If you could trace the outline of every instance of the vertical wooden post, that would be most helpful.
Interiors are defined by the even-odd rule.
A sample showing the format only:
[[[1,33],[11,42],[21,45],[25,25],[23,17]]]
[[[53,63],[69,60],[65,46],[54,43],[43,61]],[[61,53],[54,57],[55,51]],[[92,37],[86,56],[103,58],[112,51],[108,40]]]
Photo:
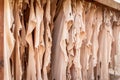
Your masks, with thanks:
[[[3,54],[4,46],[3,42],[5,41],[3,41],[4,37],[3,38],[4,34],[3,35],[4,31],[4,0],[0,0],[0,80],[4,80],[4,52]]]

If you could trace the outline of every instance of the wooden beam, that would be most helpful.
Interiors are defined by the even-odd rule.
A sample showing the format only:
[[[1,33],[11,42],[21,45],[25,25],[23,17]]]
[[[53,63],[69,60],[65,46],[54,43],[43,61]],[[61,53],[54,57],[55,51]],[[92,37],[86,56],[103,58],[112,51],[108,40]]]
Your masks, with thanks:
[[[3,21],[4,11],[4,0],[0,0],[0,80],[4,80],[4,64],[3,51],[4,47],[3,46],[3,34],[4,32],[3,23],[4,19]]]
[[[113,0],[92,0],[102,4],[115,9],[120,11],[120,3],[118,3]]]

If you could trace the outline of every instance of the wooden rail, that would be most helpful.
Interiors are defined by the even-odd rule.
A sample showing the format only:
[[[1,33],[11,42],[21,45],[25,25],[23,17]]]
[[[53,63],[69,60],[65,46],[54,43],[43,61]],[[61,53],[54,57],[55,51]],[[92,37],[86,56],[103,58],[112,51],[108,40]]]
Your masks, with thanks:
[[[92,0],[94,1],[102,4],[115,9],[120,11],[120,3],[118,3],[113,0]]]

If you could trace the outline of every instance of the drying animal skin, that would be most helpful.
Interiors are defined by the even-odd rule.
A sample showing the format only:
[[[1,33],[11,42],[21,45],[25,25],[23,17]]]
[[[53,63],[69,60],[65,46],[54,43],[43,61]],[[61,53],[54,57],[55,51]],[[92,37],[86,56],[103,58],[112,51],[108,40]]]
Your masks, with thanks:
[[[41,72],[43,63],[43,57],[45,50],[45,45],[43,37],[44,33],[44,22],[42,20],[40,27],[41,25],[40,32],[40,46],[38,48],[38,53],[36,55],[37,59],[36,63],[38,63],[35,65],[39,65],[37,67],[37,79],[40,80],[38,79],[42,80],[42,70]]]
[[[97,9],[95,13],[95,18],[94,19],[95,23],[93,23],[93,32],[92,41],[92,45],[93,55],[92,53],[93,57],[93,66],[96,66],[97,62],[97,55],[99,47],[98,46],[98,37],[100,29],[100,27],[102,23],[102,10],[101,12],[102,9],[101,8],[97,8]]]
[[[15,21],[15,27],[14,31],[15,29],[14,34],[16,40],[15,45],[15,52],[14,50],[15,54],[15,64],[16,62],[15,67],[15,79],[17,80],[21,80],[22,78],[22,69],[20,55],[20,33],[19,35],[20,30],[22,27],[22,25],[20,21],[19,10],[17,2],[15,4],[15,10],[14,8],[15,13],[14,11],[15,17],[14,15]]]
[[[120,67],[119,63],[120,65],[119,61],[120,51],[120,44],[119,46],[120,42],[120,23],[119,25],[120,18],[116,18],[118,19],[115,21],[114,20],[113,28],[113,32],[114,40],[112,48],[112,54],[111,52],[112,55],[112,59],[113,57],[112,62],[112,66],[110,70],[109,71],[110,74],[114,76],[119,76],[120,75],[119,71],[120,73],[119,65]]]
[[[32,33],[34,29],[36,26],[36,19],[33,5],[34,0],[31,0],[30,7],[30,13],[29,17],[28,28],[26,36],[26,40],[29,45],[29,55],[28,60],[27,73],[27,80],[36,80],[36,70],[35,63],[36,65],[35,60],[35,53],[33,45]]]
[[[103,18],[102,18],[102,8],[98,7],[95,13],[95,18],[94,18],[95,23],[93,23],[93,35],[92,35],[92,59],[91,62],[92,62],[92,67],[93,69],[97,66],[98,67],[97,62],[99,58],[98,58],[98,49],[99,49],[98,36],[99,36],[99,31],[100,31],[100,28],[102,24],[102,20]],[[96,71],[96,76],[95,77],[97,77],[98,74],[97,74],[97,72],[100,72],[98,70]],[[97,69],[98,69],[98,68]]]
[[[54,25],[54,21],[53,23],[54,19],[56,10],[56,6],[57,0],[51,0],[50,4],[50,8],[51,20],[51,32],[53,31]]]
[[[4,60],[5,58],[4,63],[4,69],[5,67],[4,74],[4,79],[7,80],[11,80],[12,77],[11,77],[10,62],[10,58],[12,54],[14,48],[15,40],[13,34],[10,29],[11,29],[13,22],[13,17],[12,19],[13,15],[12,16],[10,8],[10,4],[9,0],[5,0],[4,3],[4,9],[5,7],[4,14],[4,26],[5,24],[4,29],[4,46],[5,44],[4,49]]]
[[[82,80],[81,67],[80,59],[81,53],[80,49],[82,44],[82,42],[85,38],[86,37],[85,34],[85,26],[84,21],[83,10],[83,6],[81,2],[80,1],[76,1],[75,6],[74,4],[75,9],[73,13],[74,17],[74,22],[72,28],[72,34],[73,38],[72,42],[74,46],[73,45],[74,49],[74,52],[72,53],[74,57],[73,56],[73,60],[72,63],[73,61],[72,65],[71,78],[71,79],[76,80]]]
[[[41,39],[43,35],[43,31],[41,29],[45,27],[41,25],[44,25],[42,24],[43,18],[43,7],[42,9],[40,1],[37,0],[36,3],[36,12],[35,10],[36,14],[36,25],[34,35],[34,45],[35,49],[36,61],[36,68],[37,80],[42,80],[41,72],[42,66],[42,61],[44,50],[44,44],[40,44],[44,41],[41,42]]]
[[[53,39],[54,45],[53,43],[54,49],[54,53],[53,51],[54,57],[55,57],[53,61],[54,61],[52,69],[53,69],[52,72],[52,79],[59,80],[66,80],[66,69],[68,61],[68,58],[66,50],[66,42],[68,35],[68,27],[69,27],[68,25],[69,21],[73,20],[71,15],[69,14],[72,14],[71,9],[71,0],[66,0],[63,2],[63,6],[60,11],[55,21],[54,30],[55,31],[54,34],[55,32]],[[56,34],[57,33],[59,34]]]
[[[119,61],[120,60],[119,56],[120,57],[120,17],[118,18],[117,25],[116,27],[118,28],[116,30],[117,30],[117,32],[115,31],[117,33],[117,35],[115,35],[117,39],[116,39],[117,41],[116,41],[116,55],[115,55],[115,75],[117,75],[120,76],[120,68],[119,67],[120,67],[120,62]],[[118,35],[118,36],[117,36]]]
[[[95,79],[94,74],[94,69],[97,64],[97,55],[99,47],[98,46],[98,39],[99,31],[101,30],[99,30],[102,23],[102,10],[101,12],[102,9],[98,7],[94,14],[95,18],[94,16],[94,22],[96,23],[92,23],[93,33],[91,41],[92,43],[92,49],[91,47],[92,51],[91,50],[92,56],[91,54],[90,58],[89,62],[90,60],[89,65],[89,74],[87,74],[91,76],[88,77],[88,79],[94,80]],[[90,74],[91,74],[92,75],[90,75]]]
[[[4,79],[7,80],[115,80],[120,79],[120,40],[120,12],[113,10],[95,3],[90,2],[86,0],[4,0]]]
[[[40,41],[40,28],[41,26],[40,25],[43,19],[43,9],[42,9],[40,1],[37,1],[36,4],[36,21],[37,23],[35,29],[35,39],[34,43],[35,41],[34,45],[35,43],[34,47],[37,48],[38,48],[38,47],[40,43],[39,39]]]
[[[93,74],[94,76],[93,65],[92,66],[93,62],[91,58],[93,52],[92,51],[92,41],[91,43],[93,32],[93,27],[94,17],[93,16],[95,15],[96,7],[94,4],[91,4],[89,3],[88,11],[86,12],[85,17],[85,24],[86,28],[85,26],[86,30],[86,35],[87,37],[86,42],[85,46],[86,44],[85,48],[85,52],[87,55],[87,64],[88,76],[87,74],[88,78],[88,79],[93,80],[94,78]]]
[[[110,12],[111,11],[105,10],[104,15],[104,22],[102,26],[102,31],[101,29],[99,40],[99,44],[102,44],[100,45],[99,46],[99,54],[100,58],[99,58],[101,65],[100,80],[105,80],[103,79],[108,80],[109,80],[108,65],[110,61],[110,58],[111,46],[113,39],[112,30],[111,21],[110,23],[111,18],[110,15],[111,17]],[[103,37],[105,38],[102,38]]]
[[[44,56],[43,69],[43,80],[48,80],[48,75],[47,74],[49,73],[50,69],[50,61],[51,57],[49,56],[51,56],[51,52],[52,40],[50,28],[51,21],[50,23],[51,19],[50,12],[50,0],[47,0],[45,12],[45,23],[44,21],[45,25],[44,24],[45,28],[45,52]]]

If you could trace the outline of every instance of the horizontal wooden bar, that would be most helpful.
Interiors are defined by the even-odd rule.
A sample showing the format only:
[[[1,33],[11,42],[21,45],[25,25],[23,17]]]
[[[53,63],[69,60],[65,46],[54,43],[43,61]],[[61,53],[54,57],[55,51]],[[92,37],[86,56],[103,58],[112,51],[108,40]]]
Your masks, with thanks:
[[[102,4],[115,9],[120,11],[120,3],[118,3],[113,0],[92,0]]]

